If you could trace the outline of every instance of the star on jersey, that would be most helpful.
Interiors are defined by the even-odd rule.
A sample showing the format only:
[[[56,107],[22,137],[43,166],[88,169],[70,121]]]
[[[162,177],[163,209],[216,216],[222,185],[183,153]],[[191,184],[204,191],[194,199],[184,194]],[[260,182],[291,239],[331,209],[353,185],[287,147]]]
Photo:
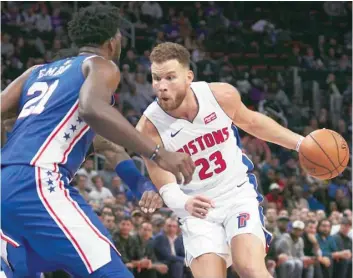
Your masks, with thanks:
[[[66,140],[70,139],[70,134],[69,133],[65,133],[65,135],[63,136],[65,139]]]
[[[49,187],[48,189],[50,193],[54,192],[55,191],[55,187]]]
[[[47,180],[48,185],[53,185],[53,181],[49,178],[48,182]]]
[[[79,116],[77,119],[77,121],[80,125],[83,121]]]
[[[46,172],[47,176],[52,176],[52,172],[48,171]]]
[[[71,132],[75,132],[77,128],[76,129],[76,125],[71,125],[71,128],[69,128],[73,131]]]

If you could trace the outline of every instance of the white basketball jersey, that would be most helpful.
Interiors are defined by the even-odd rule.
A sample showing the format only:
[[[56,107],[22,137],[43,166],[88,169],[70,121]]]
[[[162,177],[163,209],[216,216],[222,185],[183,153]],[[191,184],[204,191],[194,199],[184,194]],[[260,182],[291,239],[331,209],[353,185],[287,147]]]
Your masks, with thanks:
[[[199,110],[195,119],[191,122],[187,120],[175,118],[166,113],[159,105],[156,100],[149,106],[143,114],[151,121],[158,131],[165,148],[170,151],[176,151],[188,153],[192,158],[196,166],[192,181],[187,185],[180,185],[181,190],[188,195],[196,195],[202,193],[202,195],[209,197],[220,197],[226,193],[231,189],[247,180],[247,171],[252,170],[253,166],[251,162],[242,152],[237,131],[231,120],[222,109],[215,98],[210,88],[206,82],[192,82],[191,88],[197,98]]]

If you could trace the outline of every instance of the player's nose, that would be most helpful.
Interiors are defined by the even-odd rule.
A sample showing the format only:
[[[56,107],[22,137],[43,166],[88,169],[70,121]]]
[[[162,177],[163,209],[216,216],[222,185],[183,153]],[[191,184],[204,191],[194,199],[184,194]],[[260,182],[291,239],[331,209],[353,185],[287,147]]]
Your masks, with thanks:
[[[165,80],[161,80],[158,85],[158,90],[161,92],[167,92],[168,90],[167,82]]]

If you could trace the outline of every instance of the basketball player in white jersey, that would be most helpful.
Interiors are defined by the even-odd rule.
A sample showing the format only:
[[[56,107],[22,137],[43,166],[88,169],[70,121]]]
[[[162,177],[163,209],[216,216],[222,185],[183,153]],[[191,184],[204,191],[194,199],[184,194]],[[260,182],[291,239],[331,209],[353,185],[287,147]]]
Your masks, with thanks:
[[[190,183],[186,185],[178,185],[174,176],[158,167],[154,162],[145,160],[150,177],[158,189],[166,205],[172,209],[181,218],[183,238],[186,252],[186,263],[190,266],[195,278],[226,278],[226,268],[232,264],[241,278],[266,278],[271,277],[266,268],[264,259],[271,236],[264,228],[262,209],[259,205],[263,197],[256,192],[257,185],[255,176],[248,172],[253,169],[253,164],[242,152],[236,126],[260,139],[278,144],[289,149],[298,149],[303,137],[281,126],[267,116],[248,110],[241,101],[238,91],[231,85],[224,83],[193,82],[194,74],[189,68],[190,58],[189,53],[183,46],[172,43],[163,43],[154,48],[150,56],[153,85],[158,99],[147,108],[137,127],[143,133],[154,139],[156,143],[164,146],[167,150],[184,152],[190,154],[197,168]]]

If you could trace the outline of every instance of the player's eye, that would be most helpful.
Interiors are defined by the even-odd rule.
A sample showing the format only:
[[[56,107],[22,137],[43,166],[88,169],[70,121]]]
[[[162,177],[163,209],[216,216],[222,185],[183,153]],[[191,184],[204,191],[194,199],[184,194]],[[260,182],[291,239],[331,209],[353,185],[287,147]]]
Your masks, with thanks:
[[[168,76],[166,79],[169,81],[173,80],[174,79],[176,78],[173,76]]]
[[[154,75],[153,80],[158,81],[162,80],[159,78],[161,77],[156,76],[155,77]]]

